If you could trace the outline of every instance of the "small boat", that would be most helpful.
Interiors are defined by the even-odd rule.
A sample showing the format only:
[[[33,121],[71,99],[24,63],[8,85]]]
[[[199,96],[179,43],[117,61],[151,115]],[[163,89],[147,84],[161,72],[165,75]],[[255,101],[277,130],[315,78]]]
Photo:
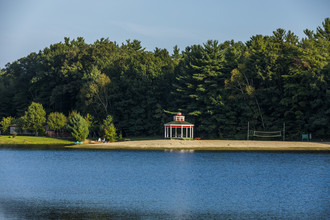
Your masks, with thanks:
[[[74,144],[83,144],[83,142],[74,142]]]

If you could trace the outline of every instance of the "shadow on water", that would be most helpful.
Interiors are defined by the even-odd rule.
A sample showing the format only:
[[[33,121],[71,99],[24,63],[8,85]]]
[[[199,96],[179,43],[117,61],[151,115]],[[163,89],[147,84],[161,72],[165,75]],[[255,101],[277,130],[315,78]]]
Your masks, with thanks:
[[[93,208],[92,206],[86,207],[75,206],[68,204],[59,204],[40,201],[28,202],[17,201],[9,200],[11,201],[2,200],[0,203],[0,218],[3,219],[233,219],[285,219],[290,218],[287,213],[283,213],[270,211],[256,212],[243,212],[227,211],[224,213],[214,213],[208,212],[204,213],[200,213],[184,210],[173,210],[173,212],[169,213],[153,211],[135,210],[121,209],[108,207],[106,208]],[[319,213],[319,216],[309,215],[292,216],[290,217],[301,219],[327,219],[330,213]]]
[[[44,144],[26,144],[22,145],[10,144],[0,144],[0,150],[3,149],[24,150],[71,150],[74,148],[67,148],[68,145],[58,144],[48,144],[50,145]]]
[[[206,150],[200,149],[196,150],[192,150],[172,149],[171,150],[165,149],[139,149],[141,150],[135,149],[113,149],[91,148],[85,148],[69,147],[75,145],[51,144],[17,144],[19,145],[13,144],[0,144],[0,149],[13,150],[50,150],[73,151],[117,151],[140,152],[155,152],[178,153],[210,153],[208,152],[217,153],[235,153],[233,154],[248,153],[254,154],[257,153],[281,153],[285,154],[289,153],[298,154],[330,154],[330,151],[326,150]]]

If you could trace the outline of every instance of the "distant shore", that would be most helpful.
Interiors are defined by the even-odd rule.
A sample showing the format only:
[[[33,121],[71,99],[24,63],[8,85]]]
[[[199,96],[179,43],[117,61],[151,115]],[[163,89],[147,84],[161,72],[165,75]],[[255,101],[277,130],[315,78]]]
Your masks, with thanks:
[[[227,140],[161,140],[152,140],[132,141],[116,142],[112,143],[96,144],[90,144],[67,146],[71,148],[92,149],[102,149],[135,150],[180,150],[213,151],[330,151],[330,142],[296,142],[274,141],[249,141]]]

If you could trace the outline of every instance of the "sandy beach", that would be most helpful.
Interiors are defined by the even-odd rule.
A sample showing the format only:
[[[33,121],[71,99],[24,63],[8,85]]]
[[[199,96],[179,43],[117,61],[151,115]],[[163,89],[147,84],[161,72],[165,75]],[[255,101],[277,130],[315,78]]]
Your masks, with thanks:
[[[270,151],[330,151],[330,142],[297,142],[275,141],[246,141],[224,140],[169,140],[162,139],[158,140],[129,141],[111,143],[95,144],[89,144],[70,146],[76,148],[104,149],[116,149],[139,150],[198,150],[235,151],[247,151],[251,150]]]

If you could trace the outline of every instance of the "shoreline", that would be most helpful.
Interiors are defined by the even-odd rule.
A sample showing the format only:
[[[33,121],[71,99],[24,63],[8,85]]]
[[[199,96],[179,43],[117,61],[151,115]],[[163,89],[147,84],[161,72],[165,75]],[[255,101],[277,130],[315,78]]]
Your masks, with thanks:
[[[98,144],[100,143],[91,144],[77,145],[70,146],[66,146],[67,148],[84,149],[93,149],[116,150],[157,150],[174,151],[178,150],[183,151],[249,151],[326,151],[330,151],[330,142],[308,142],[274,141],[253,141],[226,140],[169,140],[161,139],[159,140],[128,141],[121,142],[107,143]]]

